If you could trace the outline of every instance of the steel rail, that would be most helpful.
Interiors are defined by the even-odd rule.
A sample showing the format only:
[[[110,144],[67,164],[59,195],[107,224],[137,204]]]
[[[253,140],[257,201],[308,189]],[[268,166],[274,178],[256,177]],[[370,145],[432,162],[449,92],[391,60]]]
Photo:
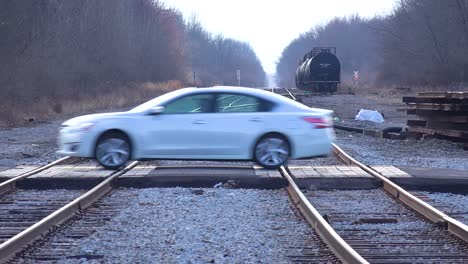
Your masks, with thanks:
[[[16,189],[16,184],[18,181],[31,176],[48,169],[52,167],[70,160],[74,158],[73,157],[67,156],[48,164],[24,173],[18,176],[1,183],[0,186],[0,195],[4,195],[4,194],[14,190]]]
[[[39,238],[53,227],[62,223],[74,216],[77,212],[86,208],[98,200],[110,191],[111,191],[113,181],[135,167],[139,161],[135,161],[123,169],[112,173],[108,178],[98,185],[78,198],[59,209],[10,239],[0,245],[0,263],[5,263],[13,257],[16,253],[20,251],[26,246],[30,244]]]
[[[382,181],[384,190],[393,197],[421,215],[433,223],[440,224],[445,227],[450,233],[458,237],[468,243],[468,226],[452,218],[418,198],[391,181],[387,178],[375,170],[361,163],[353,158],[345,152],[337,145],[333,143],[334,153],[343,161],[349,165],[356,165],[374,177]]]
[[[287,89],[285,88],[286,91],[289,95],[294,101],[297,101],[296,97]]]
[[[309,223],[317,232],[322,239],[329,247],[334,252],[335,256],[345,263],[356,264],[369,263],[343,240],[325,220],[309,201],[301,191],[287,170],[282,166],[280,170],[284,178],[286,178],[289,183],[287,190],[295,205],[297,206]]]

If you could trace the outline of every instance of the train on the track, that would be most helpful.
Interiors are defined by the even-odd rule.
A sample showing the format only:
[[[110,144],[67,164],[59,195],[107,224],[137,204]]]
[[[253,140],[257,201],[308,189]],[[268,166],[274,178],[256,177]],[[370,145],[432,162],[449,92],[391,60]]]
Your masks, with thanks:
[[[314,47],[311,51],[304,55],[303,59],[300,61],[297,69],[295,78],[296,86],[299,89],[310,91],[316,93],[335,93],[339,87],[341,76],[341,65],[336,55],[336,47]]]

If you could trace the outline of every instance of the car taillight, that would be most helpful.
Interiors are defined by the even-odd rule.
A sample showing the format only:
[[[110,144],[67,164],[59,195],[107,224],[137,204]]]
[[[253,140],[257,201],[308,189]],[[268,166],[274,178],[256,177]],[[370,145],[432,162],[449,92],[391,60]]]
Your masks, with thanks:
[[[302,119],[307,122],[313,124],[317,129],[330,128],[332,123],[325,118],[323,117],[303,117]]]

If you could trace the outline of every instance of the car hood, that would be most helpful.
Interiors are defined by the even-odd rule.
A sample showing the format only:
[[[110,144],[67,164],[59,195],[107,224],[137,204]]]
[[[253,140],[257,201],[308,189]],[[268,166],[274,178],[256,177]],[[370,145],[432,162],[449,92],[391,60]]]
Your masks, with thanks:
[[[107,113],[93,114],[81,116],[76,117],[68,120],[61,125],[64,126],[77,126],[84,123],[93,122],[97,122],[104,119],[117,118],[127,117],[135,115],[134,113],[124,112],[115,112],[111,113]]]

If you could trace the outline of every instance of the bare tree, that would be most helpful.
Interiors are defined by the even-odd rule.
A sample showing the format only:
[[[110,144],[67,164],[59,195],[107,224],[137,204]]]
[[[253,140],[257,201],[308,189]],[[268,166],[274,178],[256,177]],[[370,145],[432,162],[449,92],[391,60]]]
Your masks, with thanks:
[[[242,86],[263,87],[266,81],[266,76],[260,61],[254,51],[248,44],[224,37],[220,35],[214,36],[204,30],[196,18],[192,18],[188,23],[187,28],[187,43],[193,70],[197,73],[198,79],[198,85],[237,85],[236,71],[241,69],[242,75]]]
[[[277,65],[277,74],[282,86],[294,86],[294,72],[301,57],[314,46],[337,46],[337,54],[343,65],[344,81],[352,69],[358,69],[366,74],[369,82],[375,81],[380,84],[439,85],[448,85],[456,83],[466,83],[468,79],[468,56],[466,52],[468,45],[468,0],[400,0],[390,15],[365,20],[356,16],[334,19],[325,25],[316,27],[293,41],[283,52],[282,56]]]

